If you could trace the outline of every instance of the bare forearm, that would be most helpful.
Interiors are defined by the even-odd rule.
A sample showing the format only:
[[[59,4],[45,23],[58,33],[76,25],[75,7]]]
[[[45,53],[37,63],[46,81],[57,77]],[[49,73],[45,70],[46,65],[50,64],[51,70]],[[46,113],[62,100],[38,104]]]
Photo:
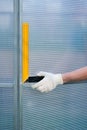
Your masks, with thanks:
[[[73,82],[85,80],[87,80],[87,67],[83,67],[83,68],[78,69],[71,72],[66,73],[62,74],[63,81],[64,83]]]

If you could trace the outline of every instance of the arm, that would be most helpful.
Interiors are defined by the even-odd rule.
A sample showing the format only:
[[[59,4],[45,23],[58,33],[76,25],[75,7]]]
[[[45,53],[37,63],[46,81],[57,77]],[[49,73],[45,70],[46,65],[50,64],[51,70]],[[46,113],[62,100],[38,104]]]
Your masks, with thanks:
[[[87,80],[87,67],[83,67],[83,68],[78,69],[71,72],[69,72],[61,74],[54,74],[46,72],[42,72],[38,73],[38,76],[44,76],[44,78],[39,82],[32,86],[32,88],[34,88],[42,92],[47,92],[51,91],[58,86],[58,85],[67,83],[72,82],[80,81],[83,80]]]
[[[78,81],[87,80],[87,67],[83,67],[83,68],[78,69],[71,72],[66,73],[62,74],[63,82],[63,83],[74,82]]]

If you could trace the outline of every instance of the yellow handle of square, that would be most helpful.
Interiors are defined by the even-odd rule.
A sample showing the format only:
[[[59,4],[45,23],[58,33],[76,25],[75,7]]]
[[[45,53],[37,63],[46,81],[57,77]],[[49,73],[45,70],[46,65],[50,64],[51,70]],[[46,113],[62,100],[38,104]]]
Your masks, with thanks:
[[[23,23],[22,26],[22,84],[29,76],[29,24],[27,23]]]

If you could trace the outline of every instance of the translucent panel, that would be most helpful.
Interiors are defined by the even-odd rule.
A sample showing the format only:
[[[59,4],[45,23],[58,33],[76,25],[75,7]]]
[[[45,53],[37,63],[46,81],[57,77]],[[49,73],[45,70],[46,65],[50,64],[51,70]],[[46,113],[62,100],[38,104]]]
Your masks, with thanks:
[[[16,124],[17,116],[17,99],[16,82],[16,78],[14,78],[18,76],[16,76],[17,64],[16,60],[17,52],[17,46],[15,40],[16,39],[15,30],[16,27],[14,26],[16,25],[14,21],[15,21],[18,22],[15,17],[15,13],[16,13],[13,7],[15,2],[14,1],[16,0],[0,0],[0,130],[18,130],[16,128],[17,122]],[[15,86],[13,86],[13,84],[14,82]]]
[[[4,13],[9,12],[13,12],[13,0],[2,0],[4,1],[0,1],[0,12],[6,12]],[[1,22],[1,18],[0,20]]]
[[[0,65],[0,83],[6,83],[11,82],[9,83],[13,82],[14,78],[14,51],[15,53],[14,49],[15,51],[14,46],[14,25],[13,20],[14,22],[13,6],[13,1],[9,0],[2,0],[4,1],[0,1],[0,62],[1,60]]]
[[[14,96],[13,98],[14,90],[12,87],[10,87],[7,88],[3,86],[2,88],[0,85],[0,130],[13,130],[14,128],[13,129],[14,125],[14,121],[13,123],[14,119],[14,110],[13,112],[14,108],[14,104],[13,100]]]
[[[30,74],[34,76],[37,72],[41,70],[56,73],[61,73],[73,70],[87,65],[87,14],[86,16],[87,10],[87,1],[85,0],[81,1],[77,0],[78,1],[70,0],[44,0],[46,1],[41,0],[35,1],[37,0],[24,0],[23,3],[23,21],[25,21],[29,22],[30,26]],[[87,109],[87,104],[86,106],[87,98],[87,83],[80,83],[78,84],[70,84],[62,86],[57,87],[55,90],[47,94],[43,94],[34,90],[30,88],[23,88],[23,130],[30,130],[28,129],[37,130],[35,129],[42,130],[75,130],[79,129],[86,130],[87,128]]]
[[[86,44],[87,39],[86,35],[87,31],[87,21],[86,10],[87,2],[84,0],[85,1],[81,1],[63,0],[58,1],[56,0],[48,0],[44,1],[40,0],[37,2],[34,0],[33,1],[29,0],[25,0],[23,3],[23,11],[24,9],[23,15],[23,19],[24,21],[28,21],[30,25],[30,68],[31,74],[34,74],[40,70],[55,72],[63,71],[72,70],[83,66],[87,64],[86,58],[87,50],[87,42]]]
[[[59,130],[57,129],[64,130],[79,130],[77,129],[86,130],[87,128],[87,88],[87,84],[79,84],[75,85],[67,85],[60,87],[58,87],[53,91],[47,94],[45,93],[43,94],[39,92],[35,91],[30,88],[25,88],[23,92],[23,130],[37,130],[35,129],[42,130]]]

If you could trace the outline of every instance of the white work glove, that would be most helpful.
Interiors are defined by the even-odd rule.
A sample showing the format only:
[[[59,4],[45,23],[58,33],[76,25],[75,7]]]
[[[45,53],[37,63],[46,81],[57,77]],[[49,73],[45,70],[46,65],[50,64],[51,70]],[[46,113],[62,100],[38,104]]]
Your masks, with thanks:
[[[62,84],[63,84],[63,82],[62,75],[60,74],[54,74],[41,71],[42,72],[40,72],[36,75],[40,76],[44,76],[44,78],[40,81],[32,86],[32,88],[39,90],[41,92],[48,92],[54,89],[54,87],[55,89],[57,85]]]

